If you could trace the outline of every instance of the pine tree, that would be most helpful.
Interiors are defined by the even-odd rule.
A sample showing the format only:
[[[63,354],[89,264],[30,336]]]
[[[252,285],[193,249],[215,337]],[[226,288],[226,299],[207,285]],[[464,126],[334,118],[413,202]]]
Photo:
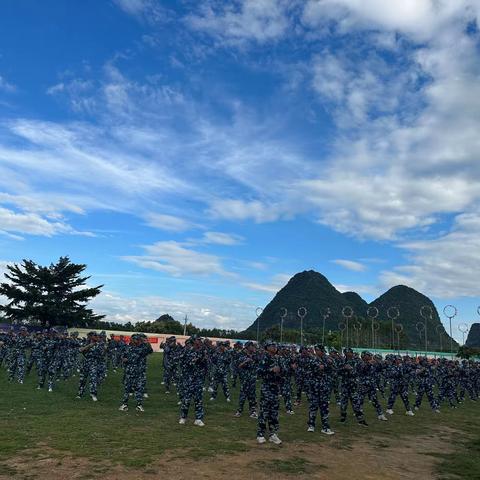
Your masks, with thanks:
[[[68,257],[61,257],[58,262],[47,267],[38,265],[31,260],[23,260],[20,265],[15,264],[7,266],[7,272],[5,276],[11,283],[0,283],[0,295],[4,296],[9,300],[0,309],[8,320],[18,323],[28,323],[39,324],[43,326],[63,325],[70,326],[87,326],[105,317],[95,314],[91,309],[87,308],[88,301],[99,294],[103,286],[82,288],[91,277],[82,275],[87,265],[72,263]]]

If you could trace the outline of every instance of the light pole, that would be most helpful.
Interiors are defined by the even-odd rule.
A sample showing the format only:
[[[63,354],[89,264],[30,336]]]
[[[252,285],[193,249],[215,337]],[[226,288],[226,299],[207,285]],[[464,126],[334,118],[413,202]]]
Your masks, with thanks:
[[[433,311],[430,305],[425,305],[420,308],[420,314],[424,320],[425,326],[424,330],[425,340],[425,354],[427,357],[428,347],[428,338],[427,334],[428,330],[428,320],[433,318]]]
[[[449,320],[450,343],[450,349],[451,357],[453,360],[453,341],[452,324],[452,320],[458,313],[458,311],[456,307],[452,305],[448,305],[444,307],[443,311],[445,315]]]
[[[349,348],[349,320],[353,317],[354,313],[354,312],[352,308],[353,307],[347,306],[342,309],[342,316],[344,317],[346,326],[346,347]]]
[[[459,325],[458,326],[459,331],[462,333],[462,346],[466,345],[465,344],[465,335],[469,330],[469,328],[467,324],[463,323]]]
[[[374,324],[376,323],[375,320],[378,316],[379,313],[378,308],[374,307],[369,307],[367,310],[367,317],[370,318],[371,322],[372,345],[372,351],[375,347],[375,331]]]
[[[330,316],[331,312],[329,307],[327,307],[324,312],[323,315],[322,334],[322,345],[325,345],[325,325],[326,321]]]
[[[261,307],[257,307],[255,311],[257,318],[257,344],[259,343],[260,329],[260,317],[263,312],[263,310]]]
[[[392,342],[392,350],[396,349],[395,348],[394,343],[395,345],[395,333],[394,322],[400,315],[400,313],[398,307],[393,306],[388,308],[387,313],[388,318],[391,320]]]
[[[284,307],[283,307],[279,310],[282,312],[280,316],[281,317],[280,328],[280,343],[283,343],[283,328],[284,320],[287,316],[288,314],[288,310]]]
[[[304,307],[300,307],[297,311],[297,315],[299,316],[300,320],[300,329],[301,341],[301,345],[303,345],[303,321],[306,316],[308,312],[306,308]]]

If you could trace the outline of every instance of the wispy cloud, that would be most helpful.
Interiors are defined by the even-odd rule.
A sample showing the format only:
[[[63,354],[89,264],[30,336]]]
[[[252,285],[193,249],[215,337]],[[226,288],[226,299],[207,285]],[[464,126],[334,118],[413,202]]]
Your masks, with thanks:
[[[220,257],[195,250],[180,242],[172,241],[163,241],[150,245],[144,246],[145,255],[139,256],[126,256],[122,259],[134,263],[141,267],[167,273],[173,276],[194,275],[206,276],[215,275],[230,276],[234,275],[225,270],[222,264]]]
[[[0,91],[3,91],[7,93],[12,93],[16,91],[17,87],[13,84],[8,82],[4,77],[0,75]]]
[[[335,259],[337,260],[332,260],[332,262],[349,270],[357,272],[361,272],[365,271],[367,267],[362,263],[355,261],[343,259]]]

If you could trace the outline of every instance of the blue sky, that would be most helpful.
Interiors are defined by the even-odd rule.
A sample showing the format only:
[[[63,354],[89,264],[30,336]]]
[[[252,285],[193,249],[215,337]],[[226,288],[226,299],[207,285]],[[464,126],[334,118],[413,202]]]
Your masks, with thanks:
[[[95,308],[116,321],[152,319],[166,311],[181,319],[186,312],[196,325],[244,328],[253,320],[255,307],[265,305],[293,273],[312,268],[325,274],[340,290],[355,290],[370,301],[394,284],[408,284],[433,298],[440,310],[447,302],[457,304],[460,314],[455,323],[475,321],[479,293],[477,272],[480,268],[480,110],[479,1],[381,0],[242,0],[230,1],[94,0],[80,2],[15,0],[2,3],[0,23],[0,265],[30,257],[46,264],[67,253],[74,261],[86,263],[93,283],[105,283],[104,293],[95,302]]]

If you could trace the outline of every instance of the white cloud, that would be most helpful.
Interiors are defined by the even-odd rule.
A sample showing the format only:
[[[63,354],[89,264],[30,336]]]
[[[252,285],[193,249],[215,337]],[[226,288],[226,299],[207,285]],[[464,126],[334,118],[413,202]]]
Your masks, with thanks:
[[[153,295],[133,298],[126,297],[114,292],[104,291],[90,303],[92,307],[97,313],[108,315],[106,320],[124,323],[129,321],[133,323],[141,321],[152,321],[165,313],[172,315],[176,320],[181,321],[188,315],[188,321],[201,328],[218,328],[242,330],[251,324],[254,318],[255,306],[250,304],[225,298],[202,295],[184,294],[181,300]]]
[[[112,0],[116,5],[128,14],[144,20],[150,23],[155,23],[165,19],[166,15],[166,11],[157,0]]]
[[[451,231],[434,239],[407,242],[400,245],[407,253],[408,263],[397,267],[390,271],[384,271],[381,275],[381,284],[386,288],[399,284],[406,284],[421,291],[438,298],[479,297],[478,272],[480,268],[480,216],[476,213],[466,213],[457,216],[453,227]]]
[[[332,261],[332,262],[345,268],[352,271],[358,272],[362,272],[366,270],[366,266],[362,263],[355,261],[343,259],[337,259]]]
[[[284,273],[282,274],[277,274],[272,278],[270,283],[246,282],[242,283],[242,285],[252,290],[270,293],[275,294],[282,288],[286,285],[293,275]]]
[[[35,213],[20,213],[1,207],[0,208],[0,231],[32,235],[45,236],[49,237],[57,234],[74,233],[74,230],[69,226],[62,222],[55,221],[51,221]]]
[[[144,217],[146,220],[148,225],[152,227],[170,232],[183,232],[188,230],[194,228],[194,224],[182,218],[170,215],[164,214],[155,213],[147,213]]]
[[[295,2],[288,0],[235,0],[227,4],[220,4],[216,2],[206,1],[202,3],[197,14],[191,14],[186,17],[187,24],[193,29],[207,32],[219,40],[229,43],[238,44],[248,41],[254,41],[261,43],[275,40],[285,35],[290,27],[289,16],[289,7],[295,6]]]
[[[425,41],[440,33],[451,26],[452,21],[467,18],[480,11],[478,0],[437,1],[433,0],[391,0],[387,2],[380,0],[309,0],[305,7],[303,19],[306,24],[313,26],[317,26],[326,24],[333,19],[338,22],[338,27],[342,33],[356,29],[362,30],[376,28],[383,30],[396,31],[411,36],[417,41]]]
[[[224,233],[220,232],[205,232],[202,239],[202,242],[209,244],[223,245],[228,246],[238,245],[238,244],[242,243],[243,239],[240,235]]]
[[[12,93],[16,91],[16,86],[8,82],[7,81],[4,77],[0,75],[0,91],[2,91],[2,90],[7,93]]]
[[[232,276],[225,270],[219,257],[214,255],[201,252],[188,248],[184,243],[173,241],[164,241],[149,245],[144,247],[146,254],[141,256],[127,256],[123,257],[124,260],[132,262],[142,267],[158,271],[167,273],[174,276],[193,275],[209,276],[213,275]]]
[[[258,223],[271,222],[278,220],[281,216],[282,212],[281,208],[275,205],[268,205],[257,200],[250,201],[246,201],[238,199],[217,199],[212,202],[209,210],[209,214],[218,219],[226,219],[234,221],[243,221],[251,219]]]

